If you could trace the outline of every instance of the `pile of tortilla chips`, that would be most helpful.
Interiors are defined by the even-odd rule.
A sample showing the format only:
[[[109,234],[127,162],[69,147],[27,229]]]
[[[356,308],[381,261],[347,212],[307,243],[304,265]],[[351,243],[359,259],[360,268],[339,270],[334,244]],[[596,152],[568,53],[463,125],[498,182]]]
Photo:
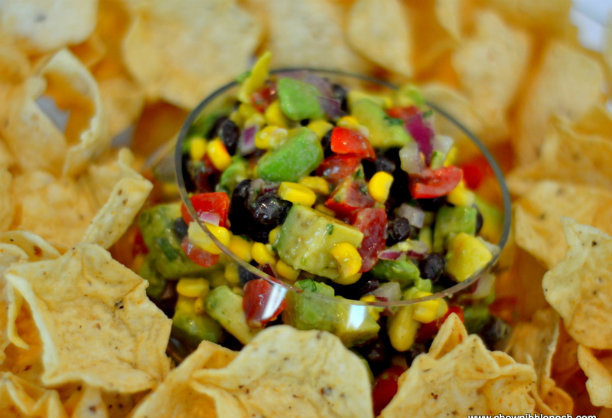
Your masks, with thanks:
[[[493,309],[515,327],[506,353],[488,351],[477,337],[468,336],[456,316],[448,318],[428,353],[419,357],[400,379],[398,393],[380,416],[464,416],[468,414],[579,413],[610,417],[612,409],[612,136],[612,115],[606,106],[612,81],[612,24],[608,26],[605,51],[601,54],[583,48],[569,19],[571,0],[142,0],[25,0],[0,2],[0,416],[33,417],[372,417],[371,386],[363,363],[330,334],[276,327],[261,333],[238,354],[206,341],[180,365],[173,365],[165,354],[171,323],[145,296],[146,281],[121,264],[130,262],[131,252],[127,231],[154,187],[142,170],[145,159],[177,134],[187,112],[212,90],[243,73],[260,51],[272,51],[272,67],[300,66],[332,68],[421,85],[425,96],[460,120],[489,146],[505,170],[513,201],[512,235],[504,254]]]

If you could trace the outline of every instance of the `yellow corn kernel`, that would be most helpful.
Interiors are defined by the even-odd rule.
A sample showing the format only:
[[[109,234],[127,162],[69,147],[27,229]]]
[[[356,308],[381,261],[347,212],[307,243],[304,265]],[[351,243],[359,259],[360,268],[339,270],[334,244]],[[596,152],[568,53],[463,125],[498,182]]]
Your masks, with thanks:
[[[322,119],[318,119],[310,122],[306,127],[310,129],[316,133],[319,139],[321,139],[329,130],[333,128],[332,124]]]
[[[279,259],[276,264],[276,270],[279,275],[284,278],[291,281],[295,281],[298,277],[300,272],[281,260]]]
[[[369,313],[376,322],[380,318],[380,314],[383,309],[384,308],[374,306],[370,306],[367,308]],[[375,296],[373,295],[365,295],[360,298],[360,301],[367,302],[376,302],[377,300]]]
[[[268,236],[269,244],[273,245],[276,244],[277,240],[278,240],[281,228],[282,227],[278,226],[276,227],[270,231]]]
[[[338,126],[346,128],[355,128],[359,126],[360,125],[358,121],[355,117],[351,116],[343,116],[338,120],[337,125]]]
[[[239,100],[244,103],[249,103],[251,99],[251,95],[256,91],[263,86],[269,75],[268,70],[272,55],[268,50],[262,55],[261,55],[252,68],[245,79],[241,82],[238,94]]]
[[[200,297],[204,297],[207,295],[210,288],[209,283],[206,279],[202,278],[183,278],[178,281],[176,288],[178,294],[187,297],[193,298]]]
[[[308,176],[299,180],[299,184],[300,184],[312,190],[316,193],[325,196],[329,194],[330,190],[329,184],[324,178],[315,176]]]
[[[347,242],[341,242],[333,246],[330,251],[331,255],[335,259],[339,266],[340,278],[335,280],[337,283],[346,285],[354,283],[359,279],[360,275],[359,273],[362,266],[362,259],[356,247]]]
[[[205,308],[204,297],[197,297],[194,302],[193,309],[194,307],[194,312],[197,314],[202,314],[205,312]]]
[[[224,144],[221,140],[217,138],[209,142],[207,148],[207,154],[211,161],[214,166],[220,171],[225,170],[231,163],[231,156],[228,152]]]
[[[195,161],[200,161],[204,156],[206,152],[207,145],[206,140],[200,137],[197,137],[192,139],[189,143],[189,148],[190,158]]]
[[[265,111],[264,115],[266,120],[269,125],[275,125],[281,127],[285,127],[288,125],[288,121],[286,117],[282,111],[279,100],[275,100],[269,105]]]
[[[393,180],[393,176],[388,173],[383,171],[379,171],[374,174],[368,183],[368,190],[373,199],[378,202],[383,203],[387,200],[389,193]]]
[[[233,253],[246,262],[250,262],[252,258],[251,253],[251,249],[252,243],[238,235],[232,235],[228,247]]]
[[[330,216],[335,216],[335,213],[330,209],[324,205],[322,204],[317,204],[314,208],[318,211]]]
[[[311,206],[315,203],[316,199],[316,194],[309,188],[297,183],[289,182],[281,182],[278,191],[279,196],[283,199],[291,202],[295,204],[301,204],[305,206]]]
[[[472,206],[475,200],[475,194],[470,190],[466,187],[465,183],[462,179],[458,184],[447,196],[447,201],[457,206]]]
[[[456,162],[458,153],[458,151],[457,147],[453,145],[447,154],[446,158],[444,162],[444,166],[448,166],[452,165]]]
[[[254,141],[256,147],[260,149],[274,149],[278,147],[287,137],[288,133],[287,129],[277,126],[267,126],[256,133]]]
[[[239,283],[240,282],[239,275],[238,265],[236,263],[230,262],[229,263],[225,265],[224,274],[225,278],[228,282],[231,285],[235,285]]]
[[[253,243],[251,253],[254,260],[261,265],[267,264],[274,265],[275,261],[275,257],[274,253],[271,248],[264,244],[259,242]]]
[[[417,321],[423,323],[431,322],[443,316],[448,309],[447,302],[442,298],[421,302],[414,305],[413,318]],[[416,292],[412,297],[418,298],[431,295],[431,292]]]
[[[413,317],[413,313],[414,309],[413,305],[409,305],[400,307],[397,313],[389,319],[387,323],[389,336],[391,344],[396,350],[401,352],[409,350],[414,343],[417,331],[419,326],[419,322],[415,321]]]
[[[241,103],[238,108],[238,114],[242,121],[245,121],[252,117],[253,115],[258,113],[256,109],[249,103]]]
[[[188,237],[193,244],[206,251],[212,254],[221,254],[222,252],[216,245],[208,235],[196,222],[190,222],[188,229]],[[223,245],[228,246],[231,239],[231,232],[226,228],[210,224],[206,224],[209,230]]]

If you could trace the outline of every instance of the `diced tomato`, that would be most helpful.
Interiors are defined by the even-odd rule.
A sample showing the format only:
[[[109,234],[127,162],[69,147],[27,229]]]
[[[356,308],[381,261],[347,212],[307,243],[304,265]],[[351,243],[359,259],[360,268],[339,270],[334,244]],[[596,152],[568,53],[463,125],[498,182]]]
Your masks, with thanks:
[[[405,370],[402,366],[392,366],[379,375],[375,380],[372,392],[374,412],[374,416],[378,416],[381,412],[390,402],[397,392],[398,388],[398,380],[399,378]]]
[[[146,254],[149,252],[140,230],[138,228],[134,235],[133,241],[132,252],[132,256],[135,256],[139,254]]]
[[[462,170],[454,165],[433,170],[427,169],[417,176],[411,176],[410,181],[410,191],[413,198],[418,199],[425,199],[434,198],[447,195],[458,185],[462,178]]]
[[[265,279],[254,279],[247,282],[244,287],[243,306],[248,326],[255,328],[261,328],[268,322],[275,319],[286,308],[285,289],[281,286],[273,285]]]
[[[477,189],[485,178],[492,176],[493,172],[488,162],[484,156],[480,155],[460,165],[463,172],[463,178],[467,187],[471,189]]]
[[[387,216],[385,210],[381,208],[367,208],[359,210],[356,214],[353,226],[357,228],[363,233],[364,237],[358,251],[362,258],[362,265],[361,272],[367,272],[373,268],[377,261],[378,254],[385,249],[385,243],[387,220]]]
[[[227,221],[230,202],[228,195],[224,192],[213,192],[211,193],[202,193],[196,194],[190,197],[191,202],[200,220],[212,224],[227,227],[228,223]],[[188,212],[184,202],[181,207],[182,217],[186,224],[189,224],[193,220]]]
[[[256,110],[261,113],[264,113],[267,108],[276,98],[276,86],[272,85],[266,85],[253,93],[251,97],[251,103]]]
[[[346,178],[352,176],[360,165],[361,159],[359,156],[351,155],[334,155],[325,159],[319,166],[316,171],[317,175],[324,177],[329,182],[334,186],[336,186]]]
[[[194,245],[189,241],[188,237],[185,237],[182,242],[181,246],[183,250],[191,261],[205,268],[214,266],[219,260],[219,255],[210,253]]]
[[[428,323],[424,323],[419,327],[416,339],[416,341],[422,343],[426,342],[435,337],[439,329],[450,314],[454,313],[458,315],[462,322],[464,321],[464,315],[462,307],[457,305],[453,305],[448,308],[446,313],[443,317]]]
[[[335,127],[332,131],[330,142],[332,152],[339,154],[348,154],[355,155],[372,160],[376,159],[376,155],[372,146],[366,137],[356,130],[340,127]]]
[[[406,122],[419,113],[419,109],[415,106],[407,106],[403,107],[395,107],[387,110],[387,113],[390,117],[400,119]]]
[[[357,211],[363,208],[371,207],[374,205],[374,201],[368,193],[367,190],[367,186],[363,183],[361,184],[351,178],[347,178],[341,183],[327,200],[325,204],[328,208],[332,209],[338,217],[352,219]]]

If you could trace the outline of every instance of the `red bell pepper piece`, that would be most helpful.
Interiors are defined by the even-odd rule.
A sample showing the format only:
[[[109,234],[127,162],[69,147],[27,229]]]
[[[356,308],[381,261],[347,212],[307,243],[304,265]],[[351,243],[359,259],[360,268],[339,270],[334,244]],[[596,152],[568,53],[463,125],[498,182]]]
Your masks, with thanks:
[[[361,272],[366,272],[372,269],[378,260],[378,254],[385,249],[385,243],[387,220],[387,216],[385,210],[381,208],[365,208],[357,211],[354,219],[353,226],[359,229],[364,235],[363,241],[358,249],[358,251],[362,258],[362,265]]]
[[[285,290],[282,286],[271,284],[267,279],[254,279],[247,282],[244,287],[244,294],[242,304],[248,325],[253,328],[261,328],[268,322],[275,319],[286,307]]]
[[[261,113],[264,113],[267,108],[276,98],[277,94],[275,85],[266,85],[253,93],[251,97],[251,103],[256,110]]]
[[[462,170],[454,166],[449,166],[434,170],[426,169],[419,175],[410,177],[410,191],[413,198],[418,199],[425,199],[434,198],[447,195],[458,185],[462,178]]]
[[[204,193],[196,194],[190,197],[191,202],[200,220],[212,224],[224,227],[228,227],[228,215],[230,200],[227,194],[223,192],[213,192],[211,193]],[[186,224],[190,224],[193,220],[183,202],[181,209],[182,217]]]
[[[381,412],[390,402],[397,392],[398,388],[398,380],[399,378],[405,370],[405,368],[396,365],[389,368],[379,375],[375,380],[372,392],[374,412],[374,416],[378,416]]]
[[[348,154],[355,155],[372,160],[376,160],[376,155],[372,146],[366,137],[356,130],[340,127],[335,127],[332,131],[330,140],[331,150],[337,154]]]
[[[351,178],[347,178],[341,183],[327,200],[325,204],[328,208],[332,209],[338,217],[352,219],[358,210],[364,208],[371,207],[374,205],[374,201],[368,193],[367,190],[367,186],[356,181]]]
[[[387,113],[390,117],[403,120],[405,122],[409,120],[420,112],[417,106],[406,106],[404,107],[396,107],[388,109]]]
[[[466,186],[471,189],[477,189],[485,178],[492,176],[493,172],[487,160],[484,156],[480,155],[460,165],[463,172],[463,176]]]
[[[423,324],[419,327],[416,339],[417,342],[422,343],[433,339],[446,319],[453,313],[457,314],[462,322],[464,321],[464,315],[462,307],[457,305],[453,305],[448,308],[446,314],[442,317],[437,319],[431,322]]]
[[[346,178],[352,176],[359,167],[361,159],[359,156],[351,155],[334,155],[325,159],[319,166],[316,171],[317,175],[323,177],[334,186],[336,186]]]
[[[183,250],[191,261],[192,261],[200,266],[205,268],[214,266],[219,260],[219,255],[210,253],[194,245],[190,242],[188,237],[185,237],[182,242],[181,246]]]

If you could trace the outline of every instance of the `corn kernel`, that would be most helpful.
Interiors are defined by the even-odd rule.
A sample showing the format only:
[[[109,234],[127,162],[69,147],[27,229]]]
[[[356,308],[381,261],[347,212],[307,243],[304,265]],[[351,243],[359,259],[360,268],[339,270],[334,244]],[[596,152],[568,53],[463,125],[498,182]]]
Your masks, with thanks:
[[[279,259],[276,264],[276,270],[279,275],[284,278],[291,281],[295,281],[298,277],[300,272],[281,260]]]
[[[209,142],[207,148],[207,154],[215,168],[221,171],[225,170],[231,163],[231,157],[226,148],[224,144],[221,140],[217,138]]]
[[[475,200],[475,194],[470,190],[466,187],[465,183],[462,179],[458,184],[447,196],[447,201],[457,206],[472,206]]]
[[[456,146],[452,146],[447,154],[446,158],[444,162],[444,166],[448,166],[452,165],[456,162],[458,153],[458,150]]]
[[[264,115],[266,120],[269,125],[276,125],[280,127],[285,127],[288,125],[288,121],[281,109],[280,102],[279,100],[275,100],[269,105],[265,111]]]
[[[205,312],[205,308],[204,297],[199,297],[197,298],[196,298],[193,305],[194,311],[197,314],[202,314]]]
[[[288,133],[287,129],[277,126],[267,126],[261,130],[256,133],[254,141],[256,147],[260,149],[274,149],[278,147],[287,137]]]
[[[200,137],[196,137],[191,140],[189,144],[189,148],[190,158],[195,161],[200,161],[204,156],[206,152],[206,140]]]
[[[178,294],[187,297],[193,298],[206,296],[209,290],[209,283],[206,279],[202,278],[183,278],[178,281],[176,288]]]
[[[319,139],[321,139],[329,130],[333,128],[332,124],[322,119],[318,119],[310,122],[306,127],[310,129],[316,133]]]
[[[213,254],[221,254],[222,252],[216,245],[208,235],[196,222],[191,222],[188,229],[188,236],[191,242],[203,250]],[[223,245],[228,246],[231,239],[231,232],[226,228],[210,224],[206,224],[208,229]]]
[[[362,259],[356,247],[347,242],[342,242],[335,245],[330,251],[331,254],[339,265],[340,278],[336,279],[335,281],[340,284],[345,284],[345,285],[354,283],[359,279],[360,275],[359,273],[362,266]]]
[[[447,312],[448,307],[444,299],[440,298],[432,300],[417,303],[414,308],[413,317],[416,321],[423,323],[431,322],[443,316]],[[416,292],[416,297],[423,297],[431,295],[431,292]]]
[[[246,262],[250,262],[252,258],[251,253],[251,249],[252,243],[237,235],[232,235],[228,247],[233,253]]]
[[[388,332],[391,344],[395,350],[402,352],[409,350],[414,343],[417,331],[419,326],[419,322],[415,321],[413,317],[414,305],[409,305],[407,306],[402,306],[397,313],[388,320]]]
[[[275,261],[275,256],[273,251],[265,244],[258,242],[253,243],[251,253],[254,260],[261,265],[267,264],[274,265]]]
[[[268,238],[269,244],[274,245],[275,245],[279,237],[281,228],[280,226],[277,226],[269,232]]]
[[[258,113],[256,109],[249,103],[241,103],[238,108],[238,113],[243,122],[244,121],[245,121],[252,117],[253,115]]]
[[[329,194],[330,190],[329,184],[324,178],[315,176],[308,176],[299,180],[299,184],[307,187],[312,190],[316,193],[324,196]]]
[[[309,188],[297,183],[289,182],[282,182],[278,190],[278,194],[282,199],[287,200],[295,204],[301,204],[305,206],[311,206],[315,203],[316,199],[316,194]]]
[[[322,204],[317,204],[314,208],[318,211],[323,213],[329,216],[335,216],[335,215],[334,211]]]
[[[231,263],[226,264],[225,267],[224,272],[225,278],[228,282],[231,285],[235,285],[239,283],[240,282],[239,275],[238,265],[235,263],[229,262]]]
[[[456,281],[461,282],[465,280],[483,268],[489,263],[493,256],[491,252],[483,242],[479,238],[469,234],[462,232],[453,236],[448,243],[448,250],[446,258],[447,262],[447,271]]]
[[[367,309],[369,313],[375,321],[379,321],[378,320],[383,309],[382,307],[372,306],[368,306]],[[367,302],[376,302],[377,298],[373,295],[365,295],[360,298],[360,301]]]
[[[368,190],[373,199],[378,202],[383,203],[388,199],[389,191],[393,181],[393,176],[388,173],[383,171],[379,171],[374,174],[368,183]]]
[[[343,116],[338,120],[337,125],[338,126],[346,128],[355,128],[359,126],[359,122],[358,121],[355,117],[351,116]]]

